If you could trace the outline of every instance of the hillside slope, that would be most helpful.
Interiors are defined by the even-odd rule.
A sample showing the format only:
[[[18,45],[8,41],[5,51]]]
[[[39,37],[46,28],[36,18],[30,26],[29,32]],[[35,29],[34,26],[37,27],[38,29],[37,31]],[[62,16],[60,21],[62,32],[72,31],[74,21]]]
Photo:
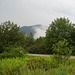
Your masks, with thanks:
[[[40,25],[27,26],[24,26],[20,28],[20,31],[22,31],[26,33],[26,35],[29,35],[30,32],[32,32],[34,36],[35,39],[41,36],[45,36],[46,29],[49,27],[42,25],[38,24]]]

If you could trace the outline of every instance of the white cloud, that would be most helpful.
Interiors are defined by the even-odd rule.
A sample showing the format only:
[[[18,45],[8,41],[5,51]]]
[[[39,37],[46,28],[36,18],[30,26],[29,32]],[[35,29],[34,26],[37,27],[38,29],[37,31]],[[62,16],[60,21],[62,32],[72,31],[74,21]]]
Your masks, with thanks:
[[[19,25],[23,26],[24,25],[32,25],[40,23],[41,24],[45,25],[49,25],[51,22],[53,20],[58,17],[68,17],[71,21],[75,22],[75,17],[74,13],[75,15],[75,9],[74,11],[75,7],[75,0],[0,0],[0,23],[6,21],[6,20],[10,20],[18,24]]]
[[[38,26],[34,26],[33,28],[35,32],[34,37],[35,39],[41,37],[39,36],[44,37],[45,36],[46,28],[47,30],[48,26],[40,25],[41,26],[36,27]]]

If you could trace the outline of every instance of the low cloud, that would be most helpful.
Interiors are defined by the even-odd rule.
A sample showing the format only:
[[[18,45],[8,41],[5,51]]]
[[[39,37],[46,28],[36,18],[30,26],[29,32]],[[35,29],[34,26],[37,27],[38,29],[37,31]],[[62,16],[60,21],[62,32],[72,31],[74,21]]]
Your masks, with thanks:
[[[45,35],[46,29],[49,27],[42,25],[41,25],[37,27],[34,26],[33,28],[35,32],[34,37],[35,39],[41,37],[39,36],[44,37]]]

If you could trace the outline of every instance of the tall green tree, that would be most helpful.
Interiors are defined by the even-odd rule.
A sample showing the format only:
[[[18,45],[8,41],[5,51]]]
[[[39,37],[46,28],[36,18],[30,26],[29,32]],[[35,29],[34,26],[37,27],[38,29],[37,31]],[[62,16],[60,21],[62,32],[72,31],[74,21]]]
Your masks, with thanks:
[[[71,36],[71,32],[72,34],[74,30],[74,24],[72,24],[68,18],[66,18],[68,19],[64,18],[60,17],[62,18],[58,18],[53,21],[52,22],[46,31],[46,41],[47,47],[49,51],[49,53],[52,53],[52,45],[56,43],[60,40],[67,39],[69,43],[73,43],[70,41],[72,40]]]
[[[24,34],[21,32],[19,32],[19,28],[21,27],[17,26],[17,24],[12,23],[14,22],[7,21],[5,22],[0,24],[0,52],[1,54],[4,50],[6,46],[7,47],[10,45],[21,45],[23,43],[24,39]]]
[[[45,37],[40,37],[36,39],[35,40],[35,44],[45,44]]]

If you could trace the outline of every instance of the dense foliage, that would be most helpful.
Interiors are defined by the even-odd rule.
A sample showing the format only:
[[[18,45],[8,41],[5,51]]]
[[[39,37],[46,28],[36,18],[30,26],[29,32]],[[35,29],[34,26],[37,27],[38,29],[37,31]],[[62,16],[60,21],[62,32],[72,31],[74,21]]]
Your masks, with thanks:
[[[53,52],[57,55],[57,57],[61,59],[61,58],[67,59],[71,56],[72,50],[72,46],[69,47],[68,44],[67,40],[64,39],[64,41],[60,41],[57,43],[52,45],[54,46],[51,48],[53,48]],[[63,56],[64,57],[62,57],[62,56]]]
[[[2,53],[5,49],[5,48],[10,46],[11,45],[19,46],[22,45],[22,44],[24,40],[24,36],[20,31],[19,33],[19,28],[16,23],[15,25],[12,21],[12,23],[9,21],[7,21],[3,23],[0,25],[0,53]]]
[[[54,52],[53,49],[53,44],[55,44],[59,42],[60,41],[64,41],[64,39],[66,39],[68,44],[68,48],[69,48],[71,44],[73,50],[72,51],[72,55],[75,55],[75,34],[74,36],[75,32],[75,24],[71,23],[69,19],[63,18],[58,18],[53,21],[52,22],[46,31],[46,37],[40,37],[36,39],[34,39],[34,36],[31,31],[29,35],[27,35],[23,32],[20,32],[20,27],[13,23],[14,22],[7,21],[3,23],[0,24],[0,53],[2,53],[1,57],[4,57],[2,56],[6,53],[8,58],[8,56],[12,57],[9,55],[13,54],[14,54],[16,48],[19,53],[20,53],[21,50],[25,55],[26,52],[30,53],[43,54],[51,54],[56,53],[56,49]],[[67,52],[66,48],[64,54],[62,51],[63,55],[65,55],[65,52]],[[21,49],[18,48],[21,47]],[[13,56],[15,55],[11,55]]]
[[[24,48],[26,47],[26,43],[25,45],[26,41],[26,38],[23,32],[19,32],[19,28],[21,27],[17,26],[17,24],[12,23],[14,22],[11,23],[10,21],[6,21],[6,22],[0,24],[0,59],[5,58],[19,57],[21,57],[25,54],[23,53],[27,53],[26,52]]]
[[[49,52],[49,53],[53,53],[52,49],[52,45],[56,43],[61,40],[67,39],[69,43],[69,45],[75,46],[75,37],[74,32],[75,34],[75,29],[74,24],[71,23],[69,19],[63,18],[58,18],[53,21],[52,22],[48,28],[46,32],[46,40],[47,48]],[[74,49],[74,51],[75,51],[75,50]]]
[[[16,26],[18,25],[10,22],[11,21],[7,21],[5,22],[0,24],[0,75],[75,75],[75,59],[67,59],[66,61],[66,58],[68,58],[72,55],[75,55],[75,24],[72,24],[68,19],[64,18],[58,18],[52,22],[46,31],[46,37],[40,37],[36,39],[33,38],[33,36],[32,32],[28,35],[27,35],[24,33],[19,31],[19,28],[21,27]],[[38,57],[26,56],[25,53],[48,54],[55,54],[54,56],[50,58],[51,57]]]
[[[75,75],[75,62],[74,64],[75,60],[71,59],[66,61],[64,66],[63,62],[58,64],[56,60],[57,59],[53,59],[49,57],[43,57],[45,58],[40,57],[42,58],[38,57],[28,57],[24,58],[19,58],[5,59],[0,60],[0,75]]]

